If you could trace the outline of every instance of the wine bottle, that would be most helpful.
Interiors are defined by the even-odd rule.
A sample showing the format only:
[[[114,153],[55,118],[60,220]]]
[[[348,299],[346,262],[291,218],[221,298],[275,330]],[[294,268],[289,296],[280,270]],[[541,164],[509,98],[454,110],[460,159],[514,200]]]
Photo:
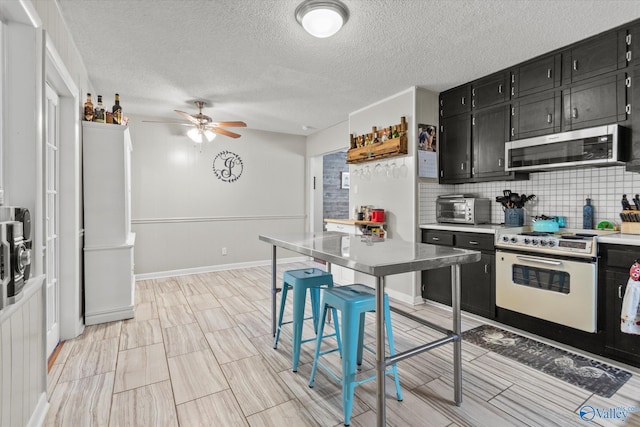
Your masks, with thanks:
[[[122,108],[120,105],[119,99],[119,95],[117,92],[115,95],[115,103],[112,108],[113,119],[113,123],[116,124],[122,124]]]
[[[87,99],[85,103],[84,104],[84,120],[87,121],[93,121],[94,115],[94,107],[91,98],[91,94],[87,92]]]
[[[105,110],[102,101],[102,96],[98,94],[98,100],[97,105],[95,108],[94,117],[94,121],[97,122],[105,123]]]

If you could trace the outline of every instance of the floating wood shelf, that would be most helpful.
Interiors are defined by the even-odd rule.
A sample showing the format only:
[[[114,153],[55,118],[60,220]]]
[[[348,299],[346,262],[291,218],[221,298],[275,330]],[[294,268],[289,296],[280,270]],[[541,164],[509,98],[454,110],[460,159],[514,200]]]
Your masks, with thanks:
[[[347,151],[347,164],[359,163],[377,160],[384,158],[408,154],[408,143],[407,136],[404,135],[399,137],[376,143],[362,147],[354,148]]]

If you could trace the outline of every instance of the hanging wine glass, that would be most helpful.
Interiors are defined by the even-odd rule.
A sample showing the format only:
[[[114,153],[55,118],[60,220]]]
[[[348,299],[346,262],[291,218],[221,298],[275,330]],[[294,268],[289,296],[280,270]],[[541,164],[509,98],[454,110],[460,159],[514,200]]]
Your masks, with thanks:
[[[397,165],[394,160],[391,166],[391,173],[394,179],[398,179],[400,175],[400,173],[399,169]]]
[[[401,167],[400,168],[400,175],[402,178],[406,178],[408,175],[409,168],[408,167],[405,163],[405,159],[403,157],[403,163]]]
[[[379,162],[378,162],[374,168],[374,172],[373,173],[374,177],[379,178],[382,176],[382,167]]]

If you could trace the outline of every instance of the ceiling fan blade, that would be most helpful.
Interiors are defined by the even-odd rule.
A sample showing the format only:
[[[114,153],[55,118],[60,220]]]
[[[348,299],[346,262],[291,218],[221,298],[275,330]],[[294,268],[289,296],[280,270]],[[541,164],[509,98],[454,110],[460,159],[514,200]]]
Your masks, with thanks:
[[[242,135],[232,132],[228,131],[228,130],[216,127],[209,127],[208,129],[216,133],[220,134],[234,138],[238,138]]]
[[[142,122],[152,123],[169,124],[174,124],[186,126],[193,126],[193,123],[189,122],[173,121],[160,121],[146,120],[142,120]]]
[[[200,124],[200,122],[196,118],[189,114],[185,112],[178,110],[173,110],[191,122],[195,124]]]
[[[245,122],[239,121],[226,121],[224,122],[218,122],[212,123],[212,125],[220,127],[245,127],[247,126]]]

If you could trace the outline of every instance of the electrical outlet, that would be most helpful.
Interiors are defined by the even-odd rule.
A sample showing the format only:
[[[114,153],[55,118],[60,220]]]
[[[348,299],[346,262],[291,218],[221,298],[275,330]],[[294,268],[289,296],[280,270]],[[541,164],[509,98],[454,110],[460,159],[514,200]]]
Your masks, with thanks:
[[[222,247],[222,255],[225,256],[227,255],[227,249],[226,247]]]

